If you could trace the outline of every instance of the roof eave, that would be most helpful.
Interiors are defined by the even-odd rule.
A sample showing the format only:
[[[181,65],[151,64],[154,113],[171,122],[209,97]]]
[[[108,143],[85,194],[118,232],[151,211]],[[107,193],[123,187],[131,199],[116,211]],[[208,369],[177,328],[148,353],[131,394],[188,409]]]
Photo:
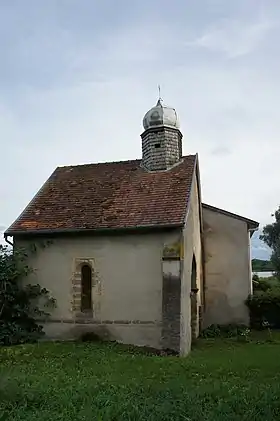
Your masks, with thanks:
[[[259,226],[259,222],[255,221],[237,214],[235,214],[233,213],[220,208],[215,207],[211,205],[205,204],[207,203],[202,203],[202,207],[206,209],[212,210],[212,211],[220,213],[233,218],[238,219],[245,222],[247,225],[248,231],[254,231],[258,230]]]
[[[67,234],[118,234],[134,232],[138,232],[159,231],[177,229],[183,227],[183,223],[177,223],[173,224],[148,225],[140,226],[125,227],[111,228],[102,228],[90,229],[86,228],[78,229],[59,229],[49,229],[21,230],[9,230],[9,229],[4,232],[4,237],[27,236],[37,236],[46,235],[55,236]]]
[[[250,228],[248,225],[248,232],[250,233],[250,237],[252,237],[255,232],[258,231],[259,227],[259,223],[257,226],[253,227]]]

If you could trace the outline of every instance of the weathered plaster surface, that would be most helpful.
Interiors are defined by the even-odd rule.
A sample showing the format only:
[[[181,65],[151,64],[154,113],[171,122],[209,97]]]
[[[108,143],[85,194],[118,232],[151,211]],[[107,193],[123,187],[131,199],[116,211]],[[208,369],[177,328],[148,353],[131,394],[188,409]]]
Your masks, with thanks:
[[[163,262],[162,300],[162,349],[171,349],[177,352],[180,352],[180,328],[181,306],[181,267],[179,250],[175,256],[174,251],[179,247],[175,246],[170,256],[170,250],[165,254]]]
[[[252,289],[251,268],[249,240],[249,236],[246,222],[237,219],[208,209],[203,209],[205,249],[206,301],[206,312],[204,320],[204,327],[214,324],[240,323],[249,324],[249,315],[244,301]]]
[[[67,237],[54,239],[53,243],[30,257],[30,264],[35,270],[35,274],[31,275],[27,281],[40,284],[50,290],[53,295],[57,300],[57,307],[52,314],[53,323],[49,323],[46,330],[50,337],[73,338],[79,331],[99,329],[112,339],[134,344],[161,347],[162,323],[162,290],[163,276],[162,257],[164,246],[178,242],[181,235],[180,231],[160,233],[105,237]],[[80,288],[75,284],[75,280],[79,279],[79,267],[83,261],[92,265],[93,269],[93,287],[95,291],[93,295],[93,318],[82,316],[73,305],[73,288]],[[24,242],[18,240],[17,243],[24,246]]]
[[[201,238],[200,207],[200,203],[198,193],[198,180],[196,176],[193,181],[189,206],[185,227],[183,231],[183,240],[184,250],[182,274],[181,308],[181,340],[180,351],[182,355],[186,355],[190,351],[192,339],[192,331],[195,338],[199,332],[199,307],[201,304],[201,298],[203,285],[202,280],[202,257]],[[199,290],[196,297],[196,323],[191,323],[194,318],[191,313],[191,285],[192,265],[193,257],[195,257],[196,263],[196,285]]]

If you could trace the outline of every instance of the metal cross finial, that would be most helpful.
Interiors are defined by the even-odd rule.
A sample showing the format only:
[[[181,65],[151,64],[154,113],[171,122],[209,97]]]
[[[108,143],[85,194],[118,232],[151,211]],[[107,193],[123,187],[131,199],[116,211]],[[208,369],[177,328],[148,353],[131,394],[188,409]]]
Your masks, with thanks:
[[[161,89],[160,85],[158,85],[159,99],[160,100],[162,100],[161,95]]]

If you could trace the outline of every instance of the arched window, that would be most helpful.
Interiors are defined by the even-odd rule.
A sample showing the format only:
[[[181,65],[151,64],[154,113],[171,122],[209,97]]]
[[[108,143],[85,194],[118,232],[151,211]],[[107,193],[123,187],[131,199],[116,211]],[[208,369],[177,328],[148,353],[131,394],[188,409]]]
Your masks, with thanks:
[[[191,281],[191,290],[193,290],[197,289],[197,273],[196,260],[194,255],[193,257],[192,264]]]
[[[84,264],[81,269],[81,311],[91,310],[92,308],[92,271],[91,267],[87,264]]]

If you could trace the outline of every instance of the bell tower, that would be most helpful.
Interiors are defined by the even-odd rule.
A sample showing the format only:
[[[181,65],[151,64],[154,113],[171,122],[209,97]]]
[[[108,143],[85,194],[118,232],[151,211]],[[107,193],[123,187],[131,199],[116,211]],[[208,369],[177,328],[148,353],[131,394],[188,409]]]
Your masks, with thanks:
[[[179,120],[175,109],[164,105],[160,97],[157,104],[146,113],[143,120],[144,131],[141,136],[142,140],[142,166],[149,171],[157,171],[168,170],[181,160],[182,156],[182,134],[179,128]]]

